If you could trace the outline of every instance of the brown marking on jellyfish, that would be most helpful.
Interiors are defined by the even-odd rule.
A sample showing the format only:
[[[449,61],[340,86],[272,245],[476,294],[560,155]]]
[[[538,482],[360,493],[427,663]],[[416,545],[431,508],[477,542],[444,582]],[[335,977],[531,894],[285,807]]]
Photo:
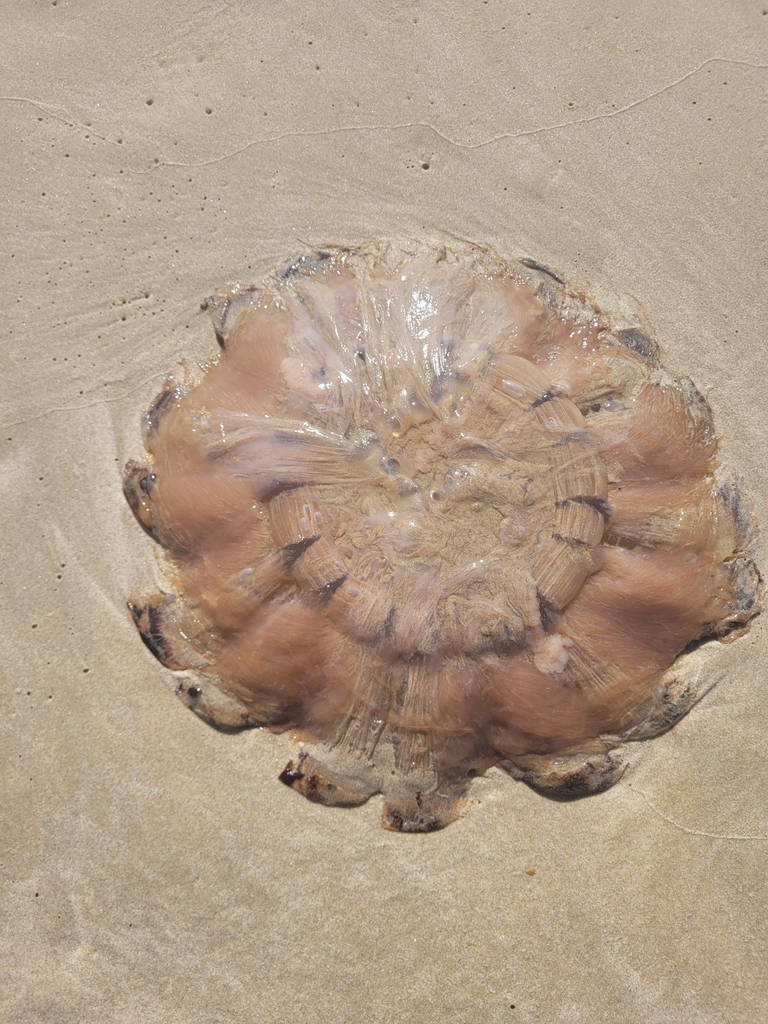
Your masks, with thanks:
[[[488,685],[484,697],[493,718],[486,732],[489,744],[503,756],[512,760],[521,755],[545,753],[562,749],[568,750],[593,736],[596,724],[585,696],[578,690],[565,684],[562,678],[540,670],[521,654],[510,658],[488,659],[484,664]]]
[[[649,681],[657,680],[686,646],[704,635],[719,635],[727,630],[730,616],[737,610],[737,596],[728,564],[708,552],[697,553],[685,548],[626,549],[606,548],[600,571],[586,582],[578,599],[562,615],[558,630],[572,641],[581,661],[588,666],[590,678],[585,678],[572,651],[566,677],[571,684],[584,688],[604,732],[618,731],[627,724],[649,690]]]
[[[321,610],[294,598],[251,616],[220,650],[213,667],[218,678],[249,710],[254,719],[265,724],[298,727],[313,717],[311,704],[321,690],[338,694],[340,704],[345,707],[354,682],[345,678],[344,638],[326,619]]]
[[[220,631],[236,631],[249,614],[290,580],[290,555],[283,550],[275,550],[268,524],[259,509],[250,508],[243,514],[223,523],[209,534],[205,545],[193,555],[184,559],[178,566],[178,582],[182,592],[195,595],[196,602]]]
[[[631,406],[612,417],[596,421],[591,427],[593,435],[600,445],[603,457],[618,463],[621,481],[644,480],[676,480],[701,477],[714,470],[712,462],[718,444],[710,409],[704,398],[690,381],[684,379],[674,384],[654,382],[645,384]]]

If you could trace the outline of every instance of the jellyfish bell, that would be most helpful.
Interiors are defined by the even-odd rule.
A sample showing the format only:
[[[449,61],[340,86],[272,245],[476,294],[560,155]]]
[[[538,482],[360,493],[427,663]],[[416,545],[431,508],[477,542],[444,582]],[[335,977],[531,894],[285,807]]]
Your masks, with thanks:
[[[218,727],[289,729],[311,745],[280,776],[286,784],[322,804],[355,804],[383,792],[385,825],[408,832],[440,828],[459,815],[471,778],[494,764],[548,796],[573,797],[603,790],[622,775],[621,743],[658,734],[685,713],[700,695],[669,672],[681,652],[699,639],[737,634],[759,610],[759,576],[748,554],[750,526],[733,487],[720,474],[712,412],[691,381],[666,377],[653,342],[636,329],[617,330],[552,272],[531,261],[506,261],[481,248],[378,245],[309,254],[281,268],[257,289],[231,285],[206,302],[221,352],[196,384],[166,387],[143,419],[147,461],[126,466],[124,492],[140,524],[163,549],[172,592],[130,601],[134,618],[147,647],[180,678],[178,693],[194,712]]]

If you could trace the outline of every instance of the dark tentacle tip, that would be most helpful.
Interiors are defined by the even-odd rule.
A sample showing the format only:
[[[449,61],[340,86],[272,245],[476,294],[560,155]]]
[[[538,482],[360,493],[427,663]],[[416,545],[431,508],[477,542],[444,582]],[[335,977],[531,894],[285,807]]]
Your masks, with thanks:
[[[531,403],[530,409],[533,410],[552,400],[558,396],[556,391],[549,389]]]
[[[279,781],[290,788],[300,781],[304,778],[304,774],[300,769],[298,764],[291,759],[278,777]]]
[[[659,350],[656,342],[643,332],[636,328],[628,328],[617,331],[616,335],[626,347],[637,354],[652,365],[658,364],[659,360]]]
[[[183,396],[178,386],[168,386],[159,393],[144,416],[145,439],[151,437],[156,433],[165,414]]]
[[[176,662],[165,638],[157,607],[151,604],[140,606],[130,602],[126,602],[144,645],[165,668],[176,669],[180,667]]]
[[[547,266],[529,258],[521,258],[520,261],[523,265],[529,269],[545,274],[560,284],[564,284],[564,280],[557,274]]]

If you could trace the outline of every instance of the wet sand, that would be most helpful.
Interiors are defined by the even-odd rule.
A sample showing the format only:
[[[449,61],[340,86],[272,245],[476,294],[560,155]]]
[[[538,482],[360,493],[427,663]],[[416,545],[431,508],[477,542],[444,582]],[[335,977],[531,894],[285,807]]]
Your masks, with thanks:
[[[758,524],[768,519],[765,448],[768,303],[762,273],[767,216],[763,150],[768,21],[759,4],[623,7],[462,3],[191,6],[137,2],[97,9],[62,1],[4,5],[2,208],[4,259],[2,444],[2,824],[0,828],[0,1017],[12,1022],[393,1022],[754,1022],[768,1016],[765,625],[759,618],[745,639],[702,646],[684,666],[714,685],[702,703],[668,735],[633,749],[623,782],[603,795],[567,805],[546,800],[494,770],[475,782],[467,814],[441,833],[409,836],[382,831],[380,797],[355,810],[333,810],[309,804],[276,780],[295,747],[290,737],[253,731],[230,737],[204,726],[173,695],[175,680],[143,648],[124,601],[162,586],[162,570],[120,493],[122,465],[142,452],[139,417],[171,373],[192,372],[217,349],[201,300],[227,280],[256,281],[281,261],[316,246],[388,238],[472,239],[549,265],[607,310],[635,322],[658,340],[668,370],[692,376],[715,410],[725,469],[745,483]],[[765,540],[756,540],[755,557],[765,567]]]

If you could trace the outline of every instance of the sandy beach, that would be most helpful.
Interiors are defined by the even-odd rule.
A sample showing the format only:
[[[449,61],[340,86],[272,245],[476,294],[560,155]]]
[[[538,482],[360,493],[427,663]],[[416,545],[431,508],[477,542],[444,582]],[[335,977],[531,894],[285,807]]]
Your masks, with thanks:
[[[3,315],[0,607],[4,622],[0,701],[0,1019],[15,1024],[256,1024],[453,1024],[753,1024],[768,1017],[768,887],[766,617],[735,642],[705,644],[687,657],[686,670],[713,688],[672,732],[629,750],[630,766],[619,786],[574,804],[549,801],[494,769],[475,781],[465,816],[440,833],[404,836],[381,829],[381,797],[353,810],[309,804],[276,779],[295,748],[293,737],[254,730],[227,736],[201,723],[174,695],[175,679],[142,646],[125,601],[163,587],[162,567],[121,494],[122,466],[142,453],[140,417],[170,375],[193,374],[216,354],[216,337],[200,303],[226,281],[256,282],[285,260],[323,245],[384,239],[471,240],[548,265],[604,309],[654,336],[670,373],[692,377],[715,411],[723,470],[741,483],[758,529],[752,555],[767,572],[768,478],[765,467],[768,294],[765,285],[768,9],[759,3],[506,3],[493,0],[399,0],[389,3],[83,3],[78,0],[5,1],[0,67]]]

